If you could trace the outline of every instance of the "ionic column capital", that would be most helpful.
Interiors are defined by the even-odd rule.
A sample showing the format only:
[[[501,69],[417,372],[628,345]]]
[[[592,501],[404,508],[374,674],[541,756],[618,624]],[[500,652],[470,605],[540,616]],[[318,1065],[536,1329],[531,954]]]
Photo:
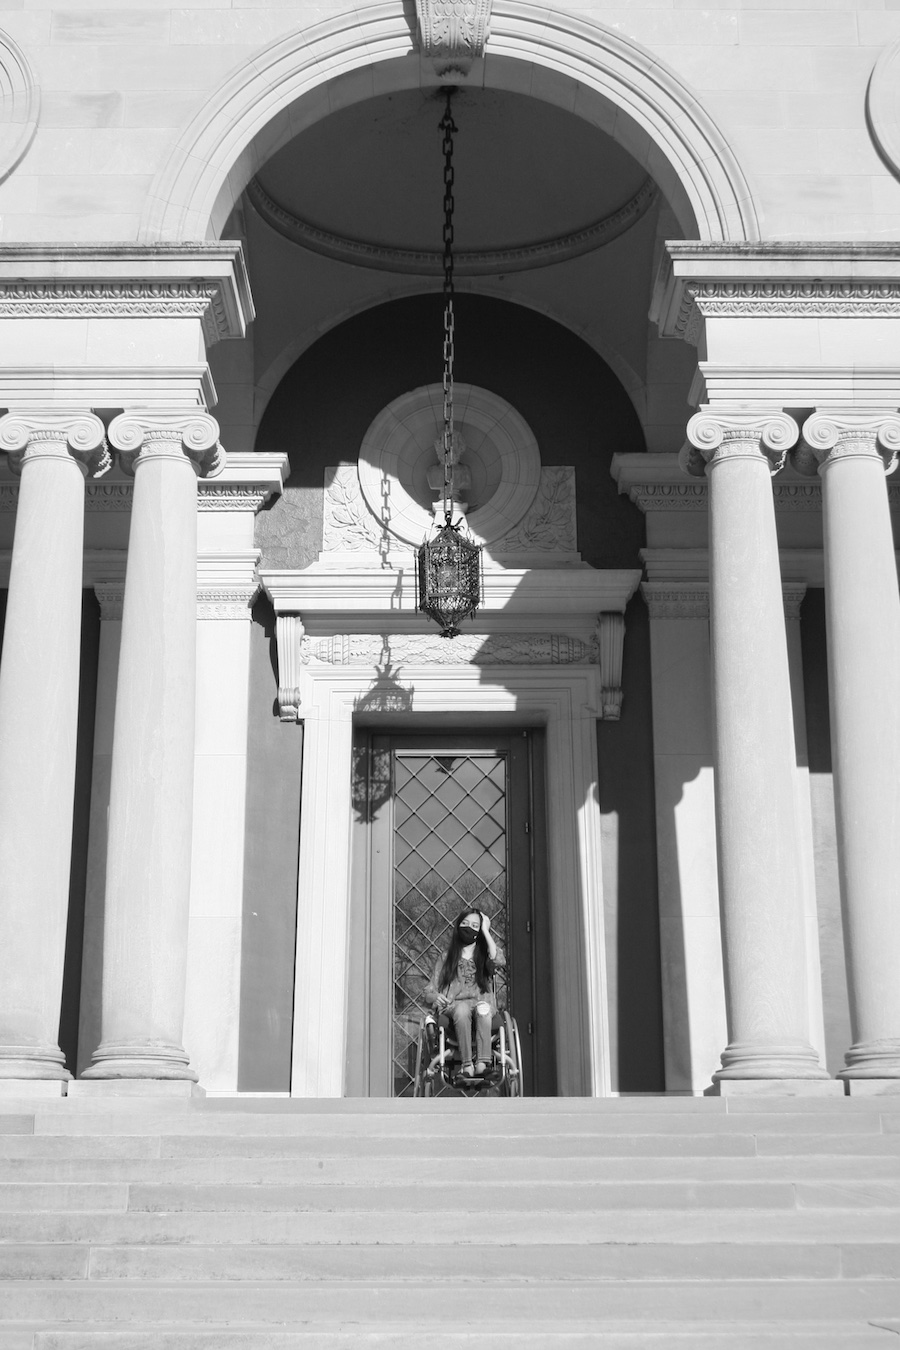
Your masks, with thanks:
[[[133,476],[139,464],[152,459],[187,457],[200,478],[215,477],[225,468],[225,453],[219,441],[219,428],[215,418],[201,410],[183,410],[148,409],[137,412],[130,411],[121,414],[112,421],[109,428],[109,440],[118,453],[123,469]]]
[[[799,427],[792,417],[776,409],[770,413],[702,410],[691,418],[687,426],[687,442],[679,455],[682,469],[694,476],[704,476],[707,467],[725,460],[739,458],[766,459],[772,473],[777,473],[784,465],[788,451],[799,438]]]
[[[60,409],[37,413],[10,412],[0,418],[0,451],[6,452],[11,470],[19,476],[26,462],[36,458],[58,458],[73,459],[87,476],[98,477],[108,471],[112,462],[107,446],[103,422],[90,411]]]
[[[851,458],[880,459],[888,475],[895,468],[900,450],[900,416],[893,412],[877,414],[848,411],[815,413],[804,423],[801,442],[794,452],[792,458],[793,465],[800,472],[810,476],[822,472],[836,461]]]

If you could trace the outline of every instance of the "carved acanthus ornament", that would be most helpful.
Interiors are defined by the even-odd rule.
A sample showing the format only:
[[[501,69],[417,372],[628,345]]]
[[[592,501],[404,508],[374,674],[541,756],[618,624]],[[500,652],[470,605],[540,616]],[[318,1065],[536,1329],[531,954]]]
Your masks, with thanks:
[[[421,53],[424,57],[433,61],[437,75],[443,77],[456,74],[464,76],[469,72],[473,60],[483,58],[489,33],[491,0],[415,0]]]
[[[221,283],[197,280],[149,282],[91,281],[43,281],[18,280],[0,283],[0,317],[23,318],[195,318],[201,320],[205,338],[210,345],[232,333],[222,294]]]
[[[324,497],[323,526],[323,552],[338,552],[382,551],[387,533],[369,508],[362,494],[357,466],[353,464],[342,464],[326,470],[326,487]]]
[[[10,467],[15,474],[20,474],[25,464],[32,458],[71,456],[81,467],[85,475],[97,477],[107,472],[111,463],[102,421],[93,412],[54,410],[37,414],[25,413],[10,413],[0,419],[0,449],[6,453]]]
[[[803,440],[792,455],[793,465],[799,472],[811,475],[821,472],[837,460],[849,458],[878,458],[883,464],[887,475],[895,470],[900,452],[900,417],[894,414],[874,415],[848,411],[836,413],[814,413],[803,425]]]
[[[133,475],[137,466],[146,459],[186,456],[200,477],[215,476],[225,468],[225,454],[218,440],[218,423],[207,413],[191,410],[154,410],[141,414],[130,412],[121,414],[111,421],[108,439],[117,451],[124,470]]]
[[[596,658],[592,645],[579,639],[560,634],[520,633],[492,635],[465,633],[451,643],[441,640],[440,634],[396,635],[343,634],[326,637],[304,639],[299,648],[301,663],[341,666],[377,666],[387,649],[392,666],[532,665],[582,665],[592,663]]]
[[[571,467],[542,468],[538,492],[525,517],[516,528],[491,544],[490,552],[494,554],[525,553],[536,551],[573,552],[577,549],[576,526],[575,473]]]
[[[773,475],[784,467],[788,452],[799,438],[799,427],[791,417],[781,412],[766,414],[701,410],[690,419],[687,428],[687,442],[680,453],[679,460],[685,472],[699,477],[705,474],[707,467],[728,459],[741,458],[765,458]]]

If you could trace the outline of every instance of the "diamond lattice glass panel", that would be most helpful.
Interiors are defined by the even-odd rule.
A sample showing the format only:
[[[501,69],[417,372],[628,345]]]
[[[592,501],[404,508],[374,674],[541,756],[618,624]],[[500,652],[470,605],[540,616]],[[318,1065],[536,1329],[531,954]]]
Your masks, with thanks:
[[[393,829],[394,841],[393,1039],[392,1044],[394,1096],[412,1096],[419,1022],[428,1005],[423,997],[438,958],[445,954],[455,919],[464,907],[486,911],[497,943],[508,952],[508,926],[506,872],[506,759],[502,754],[437,755],[397,752],[394,757]],[[508,973],[502,969],[497,975],[497,996],[501,1008],[506,1004]]]

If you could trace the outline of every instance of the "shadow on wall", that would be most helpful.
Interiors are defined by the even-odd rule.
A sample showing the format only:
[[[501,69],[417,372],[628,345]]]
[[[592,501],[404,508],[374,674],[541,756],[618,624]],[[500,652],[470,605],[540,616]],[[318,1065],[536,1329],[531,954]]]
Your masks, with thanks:
[[[611,1073],[613,1089],[622,1092],[663,1092],[665,1088],[662,1030],[662,1012],[649,638],[649,618],[643,598],[638,593],[627,606],[623,670],[623,704],[621,720],[598,722],[599,793],[603,843],[603,873],[610,1010]]]

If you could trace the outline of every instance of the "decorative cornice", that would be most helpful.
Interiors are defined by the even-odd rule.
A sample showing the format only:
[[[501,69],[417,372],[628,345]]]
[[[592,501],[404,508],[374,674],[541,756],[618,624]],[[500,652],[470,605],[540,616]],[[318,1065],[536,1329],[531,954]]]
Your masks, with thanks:
[[[676,484],[646,483],[632,484],[628,489],[629,498],[644,512],[703,511],[707,509],[708,492],[706,482]]]
[[[679,456],[679,461],[686,472],[695,476],[702,476],[708,467],[730,458],[766,458],[774,475],[783,467],[789,450],[799,438],[799,428],[795,420],[779,410],[767,414],[703,409],[691,418],[687,426],[687,442]]]
[[[123,612],[124,592],[124,578],[123,581],[95,583],[94,589],[100,608],[100,617],[103,622],[114,621],[121,621]]]
[[[891,473],[896,466],[900,449],[900,417],[892,412],[874,416],[849,410],[842,412],[815,413],[804,422],[802,442],[792,456],[794,465],[799,472],[811,475],[824,470],[838,460],[849,458],[879,458],[884,465],[886,473]]]
[[[197,593],[197,619],[205,621],[249,621],[251,614],[251,607],[260,588],[258,584],[221,588],[200,586]]]
[[[460,276],[490,276],[551,266],[599,249],[619,237],[639,221],[656,200],[659,190],[649,176],[628,201],[611,213],[585,228],[551,239],[506,249],[480,250],[461,250],[454,254],[454,272]],[[310,251],[341,262],[387,272],[425,276],[441,276],[444,255],[439,251],[405,249],[350,238],[320,229],[294,215],[272,198],[255,177],[247,187],[248,197],[261,218],[285,238]]]
[[[641,592],[646,602],[651,619],[708,619],[709,613],[708,584],[692,584],[671,586],[664,583],[644,582],[641,587]]]
[[[120,414],[110,424],[108,433],[110,442],[118,452],[121,464],[125,471],[133,474],[144,458],[160,455],[183,454],[192,462],[199,476],[216,476],[225,468],[225,454],[218,440],[218,423],[207,413],[197,411],[152,409],[142,413],[128,412]]]
[[[221,484],[217,482],[202,489],[198,494],[198,511],[203,512],[246,511],[256,512],[272,494],[272,489],[264,486],[256,486],[248,487],[236,485]]]
[[[200,320],[208,344],[224,338],[242,337],[255,314],[240,244],[232,241],[203,241],[191,243],[141,245],[129,244],[14,244],[0,246],[0,317],[179,318]]]
[[[86,487],[86,496],[85,500],[86,510],[93,513],[108,512],[130,512],[132,503],[133,487],[132,483],[110,483],[106,484],[88,483]]]
[[[97,477],[107,472],[112,462],[107,446],[103,423],[93,412],[61,409],[37,413],[8,413],[0,419],[0,451],[6,452],[11,469],[17,475],[32,457],[48,453],[71,455],[82,467],[85,473]]]
[[[799,620],[801,606],[806,594],[807,584],[784,583],[782,587],[783,603],[786,620]]]

